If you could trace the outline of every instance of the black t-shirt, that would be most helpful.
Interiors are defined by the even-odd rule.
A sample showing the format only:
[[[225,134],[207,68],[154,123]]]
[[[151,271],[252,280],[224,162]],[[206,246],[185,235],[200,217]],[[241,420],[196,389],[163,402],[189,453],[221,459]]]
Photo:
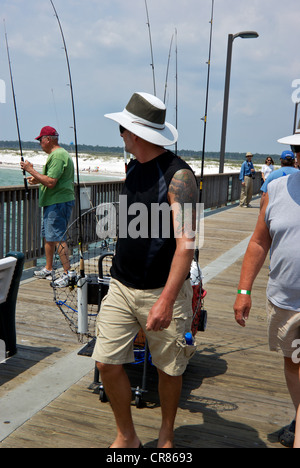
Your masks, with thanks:
[[[174,236],[171,209],[168,200],[169,185],[175,173],[182,169],[193,170],[184,161],[169,151],[150,161],[142,164],[135,160],[129,164],[123,191],[120,197],[119,224],[119,235],[116,248],[116,254],[113,260],[111,271],[111,276],[127,286],[139,289],[152,289],[163,287],[167,280],[176,247],[176,240]]]

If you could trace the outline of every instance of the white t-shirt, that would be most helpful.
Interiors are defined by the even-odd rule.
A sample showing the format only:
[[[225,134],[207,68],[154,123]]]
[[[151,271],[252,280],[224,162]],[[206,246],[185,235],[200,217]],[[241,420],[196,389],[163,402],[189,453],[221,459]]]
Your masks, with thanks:
[[[266,165],[263,165],[262,170],[263,175],[264,174],[266,180],[267,178],[270,174],[270,173],[274,171],[274,167],[271,163],[271,165],[264,164]]]

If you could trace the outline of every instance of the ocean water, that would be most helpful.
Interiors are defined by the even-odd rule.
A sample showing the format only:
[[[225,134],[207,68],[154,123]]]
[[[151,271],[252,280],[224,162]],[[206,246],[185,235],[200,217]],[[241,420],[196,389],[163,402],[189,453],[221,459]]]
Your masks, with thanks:
[[[7,186],[13,186],[22,185],[23,183],[23,174],[21,170],[14,169],[10,169],[2,168],[0,164],[0,187]]]
[[[23,173],[21,169],[15,168],[9,169],[11,168],[4,168],[0,166],[0,187],[14,186],[23,185]],[[120,178],[119,174],[115,176],[111,176],[103,175],[96,173],[92,173],[88,174],[80,174],[80,182],[100,182],[114,180],[119,180]],[[77,177],[76,180],[77,182]]]

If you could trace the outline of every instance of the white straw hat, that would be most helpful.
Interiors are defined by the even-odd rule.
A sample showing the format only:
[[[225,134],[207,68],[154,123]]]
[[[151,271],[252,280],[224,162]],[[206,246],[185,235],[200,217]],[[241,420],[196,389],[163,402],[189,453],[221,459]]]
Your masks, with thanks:
[[[141,92],[134,93],[126,107],[122,112],[116,113],[106,114],[105,117],[115,121],[129,131],[141,138],[151,143],[161,146],[169,146],[175,144],[178,138],[178,133],[175,127],[165,121],[166,113],[166,105],[159,99],[153,95]]]
[[[279,143],[286,144],[294,146],[300,146],[300,123],[299,121],[298,127],[295,131],[294,134],[280,139],[278,141]]]
[[[300,133],[295,133],[295,134],[282,138],[278,140],[278,143],[286,144],[296,146],[300,146]]]

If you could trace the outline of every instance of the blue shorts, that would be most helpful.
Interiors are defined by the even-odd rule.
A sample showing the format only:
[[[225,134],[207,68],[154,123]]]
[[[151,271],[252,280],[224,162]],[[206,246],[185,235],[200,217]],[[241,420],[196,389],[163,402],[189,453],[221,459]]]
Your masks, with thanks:
[[[42,231],[42,235],[47,242],[58,242],[66,240],[66,232],[68,224],[73,208],[75,204],[75,201],[69,201],[71,202],[66,202],[52,205],[44,207],[44,211]]]

